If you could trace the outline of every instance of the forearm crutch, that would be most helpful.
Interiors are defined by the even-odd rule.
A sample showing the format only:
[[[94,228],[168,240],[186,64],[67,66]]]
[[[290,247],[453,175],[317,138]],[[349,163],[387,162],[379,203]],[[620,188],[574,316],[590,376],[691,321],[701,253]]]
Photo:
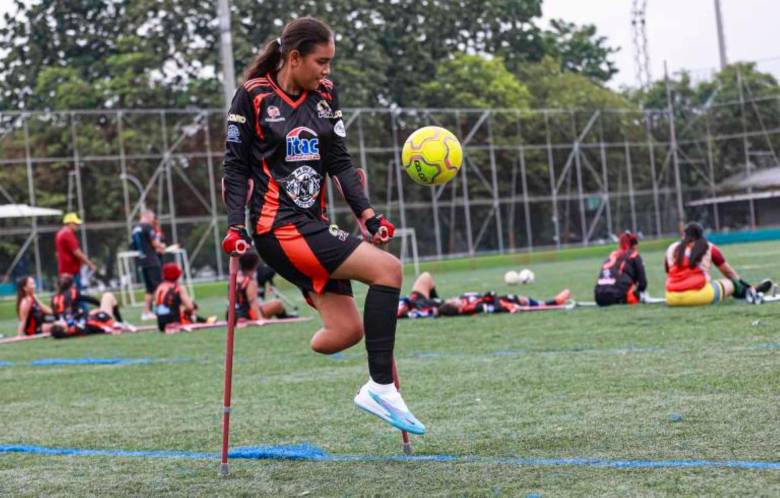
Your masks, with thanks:
[[[235,313],[237,286],[237,276],[239,264],[239,256],[245,252],[249,247],[247,243],[242,240],[236,243],[236,250],[230,256],[229,262],[228,315],[225,358],[224,393],[223,412],[222,443],[221,463],[219,474],[225,478],[229,473],[228,455],[229,441],[229,427],[231,407],[232,379],[232,370],[234,343]]]

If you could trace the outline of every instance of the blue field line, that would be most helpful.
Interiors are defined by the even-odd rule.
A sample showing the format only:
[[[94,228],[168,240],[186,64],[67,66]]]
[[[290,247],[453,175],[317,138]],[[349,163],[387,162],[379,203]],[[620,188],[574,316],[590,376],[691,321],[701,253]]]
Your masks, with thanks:
[[[157,361],[150,358],[44,358],[22,363],[16,363],[4,361],[0,361],[0,367],[11,366],[69,366],[92,365],[132,365],[149,364]]]
[[[229,456],[235,459],[309,461],[328,462],[412,462],[473,463],[499,465],[532,466],[530,467],[571,466],[626,469],[647,468],[729,468],[755,470],[780,470],[780,461],[720,460],[641,460],[586,458],[545,458],[491,457],[447,455],[386,455],[332,455],[317,447],[309,444],[261,447],[239,447],[230,451]],[[208,459],[218,459],[220,454],[212,452],[202,452],[155,450],[136,450],[55,448],[27,445],[0,445],[0,454],[16,453],[49,456],[101,456],[155,458]]]
[[[34,366],[61,366],[84,365],[126,365],[147,364],[152,362],[153,360],[149,358],[62,358],[46,358],[42,359],[34,360],[29,363]]]

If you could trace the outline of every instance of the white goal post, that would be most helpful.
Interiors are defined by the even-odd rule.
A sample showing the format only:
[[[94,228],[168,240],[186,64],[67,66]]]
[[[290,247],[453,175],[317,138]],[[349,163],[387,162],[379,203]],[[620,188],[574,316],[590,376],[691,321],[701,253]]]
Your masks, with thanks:
[[[119,280],[121,301],[123,306],[138,306],[142,304],[136,300],[135,293],[136,289],[143,288],[143,283],[136,283],[134,278],[136,274],[135,267],[136,258],[141,254],[137,251],[123,251],[118,253],[117,258],[117,265]],[[183,269],[183,283],[187,288],[190,296],[194,301],[195,297],[194,289],[192,285],[190,265],[186,249],[176,246],[169,246],[164,253],[173,255],[176,262]]]

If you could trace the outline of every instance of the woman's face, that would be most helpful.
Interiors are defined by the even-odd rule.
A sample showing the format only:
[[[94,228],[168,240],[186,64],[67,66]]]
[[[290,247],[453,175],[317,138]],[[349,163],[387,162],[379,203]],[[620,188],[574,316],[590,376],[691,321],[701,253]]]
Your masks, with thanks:
[[[335,45],[332,39],[330,42],[315,45],[313,51],[303,57],[299,52],[294,51],[290,59],[292,75],[298,85],[305,90],[313,91],[317,89],[323,79],[329,76],[331,70],[331,62],[335,54]]]
[[[24,288],[26,294],[30,295],[34,293],[35,287],[35,280],[32,278],[27,278]]]

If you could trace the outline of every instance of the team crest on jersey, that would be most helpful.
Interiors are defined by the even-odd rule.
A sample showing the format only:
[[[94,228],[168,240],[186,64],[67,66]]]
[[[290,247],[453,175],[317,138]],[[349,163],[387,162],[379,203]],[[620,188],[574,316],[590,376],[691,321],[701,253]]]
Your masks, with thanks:
[[[226,141],[236,143],[241,143],[240,132],[239,128],[235,124],[230,124],[227,128],[227,136]]]
[[[319,194],[321,183],[321,176],[311,167],[307,165],[302,165],[285,178],[282,182],[289,197],[294,201],[296,205],[302,208],[309,208],[315,203]]]
[[[267,116],[265,120],[267,122],[278,122],[285,121],[284,117],[280,115],[280,111],[278,107],[272,105],[267,107],[266,112]]]
[[[320,100],[317,105],[318,115],[320,118],[333,119],[341,118],[343,116],[341,110],[333,111],[329,104],[326,100]]]
[[[306,127],[297,127],[288,133],[286,137],[286,155],[285,160],[289,162],[310,161],[315,161],[320,160],[319,145],[319,140],[316,132]]]

